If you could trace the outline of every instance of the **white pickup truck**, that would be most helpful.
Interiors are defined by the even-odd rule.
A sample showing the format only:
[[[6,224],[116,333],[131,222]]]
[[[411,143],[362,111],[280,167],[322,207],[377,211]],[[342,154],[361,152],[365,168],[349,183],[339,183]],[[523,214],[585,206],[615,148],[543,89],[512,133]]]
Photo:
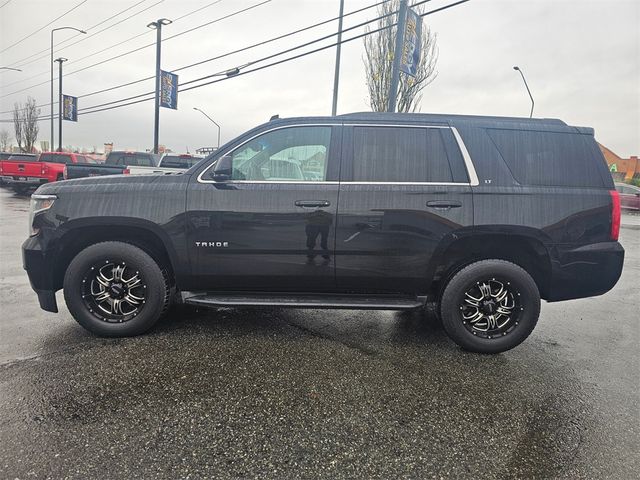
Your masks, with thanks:
[[[157,174],[174,174],[183,172],[195,165],[204,157],[202,156],[196,156],[189,154],[182,154],[166,153],[162,155],[157,166],[136,166],[130,165],[124,173],[132,175]]]

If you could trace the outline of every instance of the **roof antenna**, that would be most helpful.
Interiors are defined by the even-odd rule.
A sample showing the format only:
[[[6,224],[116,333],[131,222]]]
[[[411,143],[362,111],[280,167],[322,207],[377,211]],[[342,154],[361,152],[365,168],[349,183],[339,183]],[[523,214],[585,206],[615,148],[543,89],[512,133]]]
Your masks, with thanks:
[[[269,121],[272,121],[280,118],[278,114],[276,114],[272,116],[271,117]]]

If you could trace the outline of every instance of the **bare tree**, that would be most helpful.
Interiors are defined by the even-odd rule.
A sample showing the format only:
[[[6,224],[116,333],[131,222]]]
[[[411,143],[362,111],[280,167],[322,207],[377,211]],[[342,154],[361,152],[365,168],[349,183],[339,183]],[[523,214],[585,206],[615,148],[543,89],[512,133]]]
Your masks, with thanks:
[[[8,151],[9,145],[10,135],[8,131],[4,129],[0,131],[0,151],[4,152]]]
[[[24,153],[23,144],[24,140],[23,135],[23,129],[22,114],[20,104],[16,102],[14,106],[13,114],[14,130],[15,137],[19,150]]]
[[[397,14],[392,14],[399,9],[400,0],[393,0],[382,4],[378,8],[378,16],[385,16],[379,20],[375,29],[389,27],[379,32],[364,37],[365,54],[364,61],[370,100],[370,105],[373,111],[387,111],[397,28],[390,26],[397,22]],[[438,59],[437,34],[433,33],[429,27],[423,24],[421,42],[421,56],[415,77],[400,73],[397,112],[413,112],[417,110],[422,97],[421,91],[437,77],[436,65]],[[424,13],[424,5],[413,8],[419,13]],[[367,32],[372,30],[367,26]]]
[[[35,144],[39,131],[38,119],[40,114],[40,110],[36,105],[36,100],[32,97],[28,97],[26,103],[22,105],[18,103],[14,104],[13,116],[15,136],[18,146],[22,152],[31,153]]]

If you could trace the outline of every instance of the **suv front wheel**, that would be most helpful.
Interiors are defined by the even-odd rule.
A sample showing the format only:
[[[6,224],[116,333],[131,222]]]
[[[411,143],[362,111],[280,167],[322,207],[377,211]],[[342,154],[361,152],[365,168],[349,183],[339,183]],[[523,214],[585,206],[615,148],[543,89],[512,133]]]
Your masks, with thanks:
[[[88,330],[100,336],[131,336],[143,333],[152,327],[167,308],[169,301],[169,287],[167,279],[159,266],[146,252],[135,246],[121,242],[110,241],[92,245],[84,249],[71,261],[64,278],[64,297],[69,310],[78,323]]]
[[[453,276],[446,286],[441,299],[440,308],[443,326],[449,337],[466,350],[481,353],[500,353],[515,347],[525,340],[535,327],[540,313],[540,295],[536,284],[530,275],[522,268],[508,261],[493,259],[487,259],[468,265]]]

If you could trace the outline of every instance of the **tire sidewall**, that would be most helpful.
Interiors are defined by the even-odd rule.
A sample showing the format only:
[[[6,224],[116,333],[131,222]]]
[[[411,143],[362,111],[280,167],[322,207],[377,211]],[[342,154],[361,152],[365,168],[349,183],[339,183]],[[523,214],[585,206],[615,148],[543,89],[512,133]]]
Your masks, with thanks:
[[[538,289],[534,281],[529,274],[520,267],[510,262],[499,260],[485,260],[467,266],[457,273],[446,286],[441,301],[441,314],[443,327],[449,336],[464,349],[479,353],[498,353],[506,351],[520,344],[528,337],[535,327],[540,313],[540,297]],[[516,308],[523,308],[518,312],[517,323],[514,329],[505,335],[488,339],[475,335],[464,326],[460,306],[467,291],[477,282],[495,277],[511,284],[511,288],[520,294],[517,298],[518,303]]]
[[[153,259],[141,249],[130,244],[119,242],[103,242],[86,248],[74,258],[67,269],[64,279],[64,296],[68,309],[77,322],[89,331],[101,336],[131,336],[143,333],[152,327],[156,322],[164,309],[167,299],[167,284],[161,270]],[[125,322],[119,323],[112,323],[102,320],[88,309],[82,297],[83,286],[82,282],[87,272],[93,267],[106,262],[123,262],[139,271],[147,288],[145,290],[145,302],[139,313],[133,318]]]

